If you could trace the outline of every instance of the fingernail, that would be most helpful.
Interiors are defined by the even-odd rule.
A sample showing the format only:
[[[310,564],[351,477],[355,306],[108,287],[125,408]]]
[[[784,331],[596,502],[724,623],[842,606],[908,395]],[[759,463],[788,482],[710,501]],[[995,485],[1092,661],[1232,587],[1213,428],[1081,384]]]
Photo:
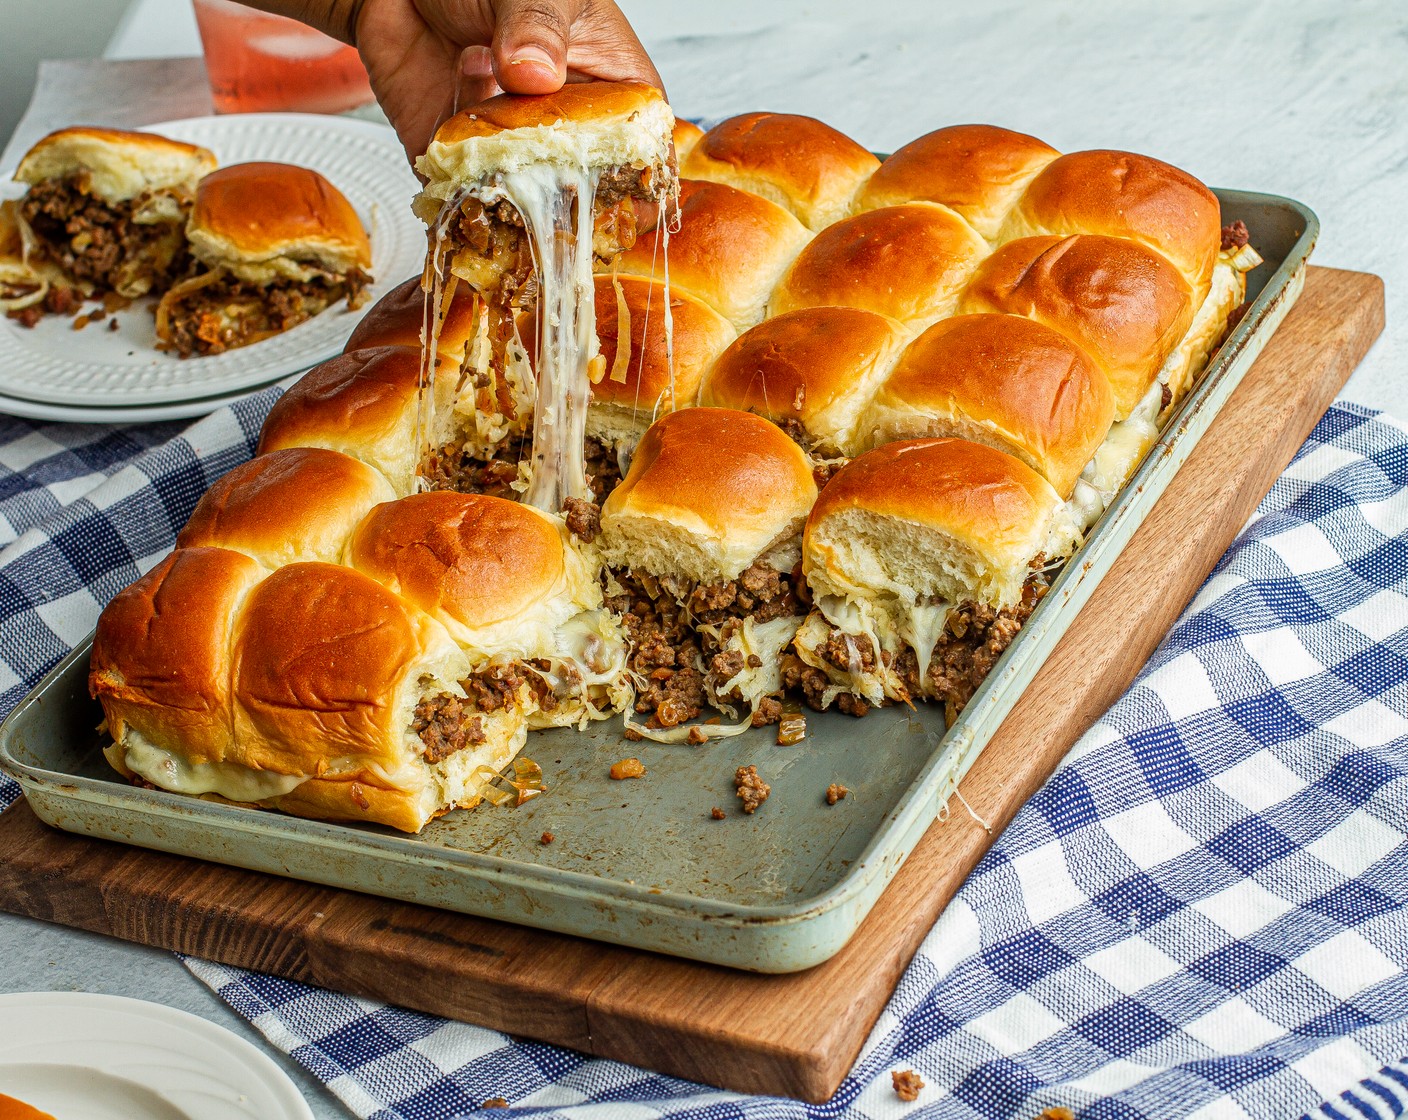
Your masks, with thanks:
[[[555,73],[558,68],[556,60],[543,48],[533,45],[525,45],[517,50],[508,63],[512,66],[531,64],[542,66]]]

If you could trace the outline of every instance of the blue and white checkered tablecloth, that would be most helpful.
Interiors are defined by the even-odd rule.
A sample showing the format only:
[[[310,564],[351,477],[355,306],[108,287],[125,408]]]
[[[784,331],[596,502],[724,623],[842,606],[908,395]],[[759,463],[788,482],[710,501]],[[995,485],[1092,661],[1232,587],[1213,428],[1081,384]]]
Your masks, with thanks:
[[[1408,702],[1408,426],[1342,403],[1327,414],[1138,679],[999,838],[927,938],[835,1099],[823,1106],[733,1094],[481,1029],[190,959],[186,964],[269,1037],[323,1079],[358,1115],[385,1120],[454,1118],[497,1096],[523,1114],[630,1120],[890,1116],[1029,1118],[1054,1105],[1091,1120],[1188,1117],[1388,1118],[1408,1113]],[[205,486],[250,454],[270,392],[188,427],[89,428],[0,420],[0,706],[3,713],[92,626],[102,602],[162,556]],[[894,1095],[888,1072],[910,1067],[927,1083],[915,1105]],[[0,806],[18,792],[0,776]]]

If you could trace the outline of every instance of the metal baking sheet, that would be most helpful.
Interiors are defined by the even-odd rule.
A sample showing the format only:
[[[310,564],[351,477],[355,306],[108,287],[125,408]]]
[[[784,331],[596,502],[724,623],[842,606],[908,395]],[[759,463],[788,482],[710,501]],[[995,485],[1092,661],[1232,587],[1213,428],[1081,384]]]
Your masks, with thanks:
[[[778,747],[771,727],[698,747],[625,742],[615,719],[589,729],[533,733],[524,754],[541,764],[550,792],[517,808],[487,806],[449,814],[412,838],[383,828],[310,821],[128,786],[105,765],[96,728],[103,714],[86,689],[89,641],[76,648],[0,725],[0,763],[21,782],[36,814],[61,829],[291,877],[750,970],[787,973],[820,963],[844,946],[951,794],[1294,302],[1319,225],[1313,213],[1295,201],[1250,192],[1218,191],[1225,220],[1245,220],[1266,263],[1249,275],[1249,311],[1168,423],[1158,442],[954,725],[946,731],[940,706],[882,709],[860,720],[833,713],[808,713],[809,736],[801,746]],[[737,766],[754,764],[773,789],[769,801],[752,817],[739,813],[731,779]],[[609,765],[628,755],[642,758],[648,774],[641,780],[611,781]],[[852,791],[836,806],[826,806],[823,793],[835,781]],[[726,810],[725,821],[710,819],[714,805]]]

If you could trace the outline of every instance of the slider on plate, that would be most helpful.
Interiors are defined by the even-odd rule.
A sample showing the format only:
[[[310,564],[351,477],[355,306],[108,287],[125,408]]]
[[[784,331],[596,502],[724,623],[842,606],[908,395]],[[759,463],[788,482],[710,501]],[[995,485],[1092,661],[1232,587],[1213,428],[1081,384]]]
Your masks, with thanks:
[[[311,169],[276,163],[244,163],[223,168],[201,178],[186,232],[193,260],[192,273],[168,290],[156,308],[158,346],[182,356],[218,354],[277,335],[341,302],[352,310],[362,305],[370,278],[371,252],[368,236],[351,204],[326,178]]]
[[[110,295],[129,300],[166,289],[187,266],[184,229],[200,179],[216,166],[215,156],[206,149],[147,133],[75,126],[55,132],[36,143],[20,162],[14,177],[29,187],[18,205],[17,215],[30,259],[56,269],[63,282],[86,297]]]

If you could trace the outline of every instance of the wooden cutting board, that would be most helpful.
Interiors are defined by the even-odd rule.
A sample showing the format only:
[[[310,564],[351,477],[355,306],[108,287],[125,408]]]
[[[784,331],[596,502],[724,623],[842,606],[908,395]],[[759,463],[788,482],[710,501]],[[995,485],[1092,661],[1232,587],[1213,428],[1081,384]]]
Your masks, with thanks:
[[[1372,275],[1312,267],[1300,300],[963,782],[962,794],[991,833],[962,811],[932,826],[848,946],[829,962],[801,974],[756,975],[282,879],[54,831],[40,823],[22,800],[0,817],[0,905],[3,909],[472,1022],[740,1091],[825,1100],[836,1090],[924,935],[982,854],[1080,736],[1126,688],[1375,339],[1384,322],[1383,284]]]

